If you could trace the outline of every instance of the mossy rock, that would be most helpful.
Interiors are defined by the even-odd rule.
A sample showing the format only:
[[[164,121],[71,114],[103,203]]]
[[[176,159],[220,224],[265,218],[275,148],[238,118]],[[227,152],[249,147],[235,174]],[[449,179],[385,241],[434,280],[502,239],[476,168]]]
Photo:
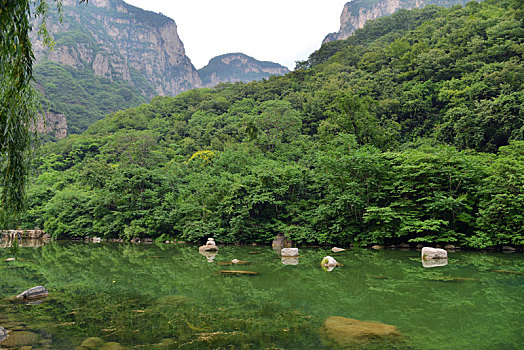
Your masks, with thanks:
[[[404,342],[404,338],[395,326],[374,322],[365,322],[344,317],[332,316],[325,320],[319,331],[328,344],[338,349],[387,349],[400,347]]]
[[[95,349],[99,349],[105,342],[104,340],[98,337],[91,337],[86,339],[81,343],[80,348],[83,349],[88,349],[90,350]]]
[[[15,347],[17,348],[25,346],[30,346],[35,344],[39,342],[40,338],[38,334],[26,331],[14,331],[9,333],[9,337],[1,343],[1,346],[6,347]]]
[[[104,344],[100,348],[100,350],[127,350],[127,348],[123,346],[119,343],[115,342],[108,342]]]

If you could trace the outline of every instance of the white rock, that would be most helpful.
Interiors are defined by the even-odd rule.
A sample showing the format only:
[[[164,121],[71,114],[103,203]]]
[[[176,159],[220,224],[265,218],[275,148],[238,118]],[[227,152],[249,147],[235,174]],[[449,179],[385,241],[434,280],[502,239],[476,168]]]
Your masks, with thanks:
[[[298,248],[283,248],[281,251],[281,256],[288,257],[293,257],[298,256]]]
[[[335,247],[334,246],[331,250],[334,252],[341,252],[346,250],[346,249]]]
[[[235,264],[239,263],[240,260],[236,259],[233,259],[231,262]]]
[[[447,259],[447,251],[443,249],[437,248],[426,247],[422,248],[422,260],[435,259]]]
[[[327,256],[322,259],[321,265],[327,267],[333,267],[337,266],[338,262],[332,257],[331,256]]]

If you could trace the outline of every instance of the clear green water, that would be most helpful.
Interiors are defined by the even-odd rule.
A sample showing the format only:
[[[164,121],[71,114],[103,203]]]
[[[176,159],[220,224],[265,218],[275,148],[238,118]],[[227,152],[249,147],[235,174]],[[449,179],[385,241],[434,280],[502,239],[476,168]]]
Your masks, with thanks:
[[[449,265],[429,269],[422,267],[419,251],[380,251],[356,250],[335,254],[324,248],[300,248],[299,266],[282,265],[279,256],[269,247],[223,246],[212,263],[200,254],[196,246],[180,245],[85,244],[68,242],[48,244],[39,248],[20,247],[17,261],[5,262],[15,253],[9,248],[0,248],[0,325],[38,334],[40,341],[32,348],[73,349],[85,339],[94,336],[117,342],[131,349],[323,349],[327,347],[317,331],[327,317],[336,316],[377,321],[398,327],[408,341],[400,348],[419,349],[524,349],[524,256],[520,254],[465,252],[450,253]],[[40,283],[50,290],[50,297],[39,305],[15,304],[6,299]],[[318,264],[325,255],[334,256],[343,266],[326,273]],[[218,270],[252,270],[258,275],[221,276]],[[235,258],[248,261],[247,265],[219,265]]]

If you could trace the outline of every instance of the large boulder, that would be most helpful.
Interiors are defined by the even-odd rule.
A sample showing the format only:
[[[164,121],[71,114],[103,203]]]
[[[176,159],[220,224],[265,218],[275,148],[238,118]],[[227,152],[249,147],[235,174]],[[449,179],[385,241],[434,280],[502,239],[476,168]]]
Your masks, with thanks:
[[[380,349],[387,348],[403,342],[404,340],[402,335],[395,326],[374,322],[365,322],[344,317],[332,316],[325,320],[320,330],[320,332],[328,343],[336,348],[347,349],[369,349],[367,348]]]
[[[292,241],[287,238],[284,234],[280,233],[279,233],[272,242],[272,248],[276,250],[280,250],[283,248],[288,248],[292,247]]]
[[[297,257],[298,255],[298,248],[284,248],[282,249],[281,250],[281,256],[284,257]]]
[[[447,251],[439,248],[424,247],[423,246],[421,256],[422,254],[422,260],[437,259],[447,259]]]
[[[31,299],[35,299],[47,297],[49,293],[48,292],[46,288],[42,286],[36,286],[21,293],[14,298],[22,300]]]

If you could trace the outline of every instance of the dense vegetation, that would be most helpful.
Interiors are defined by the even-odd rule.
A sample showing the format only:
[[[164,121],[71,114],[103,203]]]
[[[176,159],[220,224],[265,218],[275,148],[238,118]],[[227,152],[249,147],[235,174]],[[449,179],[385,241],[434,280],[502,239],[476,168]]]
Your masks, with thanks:
[[[176,238],[195,241],[211,235],[221,242],[268,242],[281,231],[299,243],[359,244],[409,242],[453,242],[472,247],[524,243],[524,69],[523,60],[524,40],[523,13],[518,0],[489,0],[446,9],[431,6],[421,10],[400,11],[393,16],[372,21],[346,41],[326,45],[290,74],[261,82],[232,84],[186,92],[174,98],[156,97],[148,104],[115,113],[91,126],[86,132],[44,147],[35,162],[36,176],[29,187],[28,210],[22,225],[42,227],[57,238],[80,236]]]
[[[88,126],[101,119],[106,115],[115,111],[138,105],[149,100],[140,93],[140,91],[122,79],[116,78],[112,80],[96,76],[93,70],[89,68],[76,68],[45,60],[35,67],[34,75],[36,83],[45,91],[44,104],[44,110],[66,114],[68,123],[68,133],[80,133],[86,130]]]

